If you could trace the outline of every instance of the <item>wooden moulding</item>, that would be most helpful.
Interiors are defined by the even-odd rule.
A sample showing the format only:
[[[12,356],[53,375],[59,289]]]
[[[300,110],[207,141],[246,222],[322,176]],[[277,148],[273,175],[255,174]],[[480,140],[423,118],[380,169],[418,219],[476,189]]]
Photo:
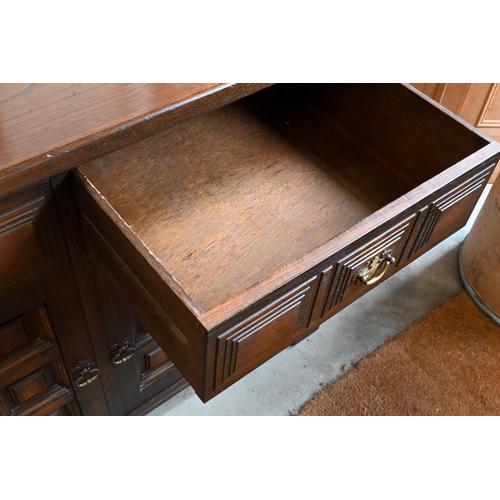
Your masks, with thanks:
[[[338,277],[338,262],[345,262],[345,280],[385,242],[397,255],[402,267],[464,224],[498,158],[500,146],[406,85],[354,85],[277,85],[207,114],[193,118],[141,142],[80,167],[75,173],[77,197],[93,242],[105,241],[107,254],[115,256],[185,336],[189,347],[182,346],[175,335],[159,333],[154,337],[205,401],[290,343],[295,335],[281,335],[276,325],[286,329],[300,324],[297,335],[318,324],[349,303],[324,296],[330,309],[314,313],[314,300],[322,286],[327,290]],[[267,329],[249,344],[245,333],[225,334],[257,313],[256,320],[246,330]],[[345,291],[351,302],[365,291]],[[348,260],[352,252],[359,252],[359,258]]]

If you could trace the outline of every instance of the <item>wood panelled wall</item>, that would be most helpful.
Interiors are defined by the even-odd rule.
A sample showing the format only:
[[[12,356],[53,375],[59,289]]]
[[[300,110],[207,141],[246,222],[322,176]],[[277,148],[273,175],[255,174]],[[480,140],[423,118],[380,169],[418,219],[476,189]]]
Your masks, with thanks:
[[[492,138],[500,142],[500,92],[498,83],[412,83],[413,86],[488,135]],[[495,171],[489,182],[494,181],[500,171],[500,165]]]

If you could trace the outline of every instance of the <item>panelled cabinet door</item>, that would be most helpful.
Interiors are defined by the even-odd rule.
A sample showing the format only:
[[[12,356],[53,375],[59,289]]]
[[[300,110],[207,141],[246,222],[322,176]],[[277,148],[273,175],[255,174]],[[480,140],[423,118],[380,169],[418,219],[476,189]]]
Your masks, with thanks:
[[[77,415],[81,413],[72,384],[70,374],[63,359],[47,304],[42,302],[36,305],[25,306],[23,312],[0,325],[0,414],[5,415]]]
[[[99,377],[99,371],[94,362],[93,355],[57,214],[48,181],[26,191],[0,200],[0,413],[4,415],[55,415],[108,414]]]
[[[111,415],[138,415],[146,413],[187,386],[187,382],[172,362],[126,305],[120,295],[118,286],[96,267],[92,266],[96,295],[99,303],[108,358],[118,393],[118,397],[108,401]]]
[[[107,267],[94,262],[88,244],[84,241],[80,213],[75,201],[73,188],[68,173],[50,179],[76,283],[80,294],[82,310],[87,324],[90,340],[95,357],[95,365],[86,366],[87,360],[82,360],[85,365],[78,368],[86,370],[85,377],[92,379],[97,367],[108,410],[110,415],[144,415],[187,386],[187,382],[164,352],[145,329],[123,300],[121,288],[111,278]],[[90,391],[90,387],[84,389]]]

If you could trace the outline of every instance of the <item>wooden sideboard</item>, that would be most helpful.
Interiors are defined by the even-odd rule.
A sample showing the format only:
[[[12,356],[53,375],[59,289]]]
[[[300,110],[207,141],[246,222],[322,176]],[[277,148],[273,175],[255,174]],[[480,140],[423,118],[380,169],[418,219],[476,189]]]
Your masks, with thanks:
[[[0,94],[0,413],[6,415],[30,414],[143,415],[190,383],[202,400],[207,401],[293,342],[300,340],[327,319],[464,225],[500,156],[500,145],[407,85],[166,84],[162,85],[1,85]]]
[[[85,248],[79,215],[69,175],[71,169],[171,126],[190,117],[219,107],[266,86],[254,84],[2,84],[0,88],[0,415],[104,415],[143,414],[186,386],[187,382],[136,317],[123,303],[116,284],[99,273],[93,273]],[[102,297],[106,297],[106,310],[102,306]]]

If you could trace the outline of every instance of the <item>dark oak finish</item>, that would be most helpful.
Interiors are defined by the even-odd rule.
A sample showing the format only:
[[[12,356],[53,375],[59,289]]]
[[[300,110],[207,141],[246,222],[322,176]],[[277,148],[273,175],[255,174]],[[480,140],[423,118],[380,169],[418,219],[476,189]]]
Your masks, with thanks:
[[[371,288],[352,279],[386,251],[394,262],[385,266],[382,280],[464,225],[498,159],[500,146],[404,85],[378,85],[278,85],[184,123],[79,168],[75,185],[78,202],[84,214],[84,226],[90,258],[113,275],[129,304],[204,401],[206,401]]]
[[[119,393],[109,359],[109,352],[105,339],[105,333],[96,296],[96,292],[85,247],[79,212],[76,204],[69,173],[64,173],[54,177],[51,181],[58,209],[66,243],[73,270],[84,315],[96,360],[100,370],[100,377],[109,412],[113,415],[119,414],[122,404]]]
[[[193,315],[188,312],[174,294],[165,286],[161,287],[158,282],[152,279],[159,276],[136,253],[132,253],[130,258],[125,257],[127,261],[138,264],[134,274],[126,265],[121,258],[87,219],[83,215],[83,226],[86,239],[86,246],[90,259],[104,272],[110,273],[120,286],[121,293],[131,310],[135,312],[146,329],[153,334],[160,345],[183,374],[187,373],[196,374],[188,380],[195,390],[202,392],[203,388],[206,359],[206,346],[205,341],[206,331]],[[131,251],[125,243],[120,246],[120,250]],[[144,279],[144,283],[137,278],[136,274]]]
[[[83,388],[76,386],[72,370],[82,361],[94,359],[81,309],[80,303],[68,258],[49,181],[40,185],[15,195],[0,200],[0,339],[0,387],[1,413],[11,415],[33,415],[66,414],[77,415],[82,411],[87,414],[108,414],[99,378]]]
[[[219,107],[266,86],[266,84],[198,84],[0,84],[0,196],[28,187],[59,173],[157,132],[194,115]]]
[[[301,340],[334,314],[464,225],[499,157],[500,145],[406,85],[130,84],[0,84],[0,386],[0,415],[144,414],[189,384],[205,402],[287,346]]]
[[[166,84],[162,85],[86,84],[9,84],[0,86],[0,197],[0,270],[0,320],[3,334],[1,340],[4,352],[0,357],[0,363],[8,377],[4,377],[1,409],[4,414],[105,414],[143,414],[183,388],[187,383],[146,332],[134,332],[139,348],[135,367],[141,375],[134,383],[131,373],[125,376],[115,369],[111,360],[109,335],[120,324],[138,325],[131,312],[125,308],[111,290],[106,298],[116,309],[99,308],[81,231],[79,214],[66,176],[51,177],[57,173],[148,136],[192,116],[214,109],[269,85],[266,84]],[[49,183],[37,184],[49,177],[54,191],[64,235],[61,231]],[[44,317],[46,321],[25,320],[33,317]],[[4,196],[20,190],[24,191],[13,196]]]
[[[0,415],[48,415],[56,411],[61,415],[79,415],[80,411],[72,385],[69,372],[64,362],[46,304],[27,309],[21,314],[0,326]]]
[[[273,272],[336,236],[414,186],[386,183],[389,188],[396,186],[400,191],[380,201],[382,183],[391,176],[385,164],[359,146],[349,137],[334,129],[329,141],[349,170],[371,168],[376,174],[366,178],[364,193],[357,194],[363,186],[349,181],[340,169],[329,170],[327,163],[319,163],[310,153],[299,151],[294,142],[284,139],[263,123],[242,105],[238,103],[190,121],[143,142],[132,150],[124,150],[82,168],[96,189],[105,195],[107,202],[133,230],[145,248],[149,249],[204,313],[259,282]],[[299,122],[306,128],[309,123]]]
[[[97,365],[100,371],[100,378],[106,398],[108,408],[110,415],[141,414],[147,413],[167,399],[186,387],[187,383],[172,363],[168,359],[163,359],[158,352],[159,348],[124,304],[120,297],[120,291],[114,283],[100,272],[92,272],[92,266],[88,258],[83,237],[80,215],[76,205],[69,174],[62,174],[52,179],[52,184],[76,281]],[[124,362],[116,364],[114,346],[119,344],[120,339],[127,339],[130,343],[130,349],[134,351],[132,356]]]
[[[428,124],[416,123],[405,144],[415,157],[407,164],[385,161],[360,141],[344,132],[335,118],[360,114],[364,110],[354,107],[358,95],[366,95],[363,87],[350,97],[341,92],[337,103],[337,89],[320,94],[337,111],[328,122],[312,107],[272,88],[243,101],[190,121],[132,147],[87,165],[80,170],[120,216],[122,225],[128,225],[142,247],[164,265],[172,279],[181,286],[201,312],[207,312],[258,283],[271,274],[331,240],[363,219],[487,144],[485,140],[460,127],[461,134],[452,132],[452,141],[442,140],[441,150],[450,150],[450,155],[426,155],[426,143],[419,136],[420,149],[407,144],[416,133],[436,123],[442,125],[431,113]],[[376,127],[382,137],[393,131],[379,122]],[[389,95],[397,94],[401,87],[395,86],[384,91]],[[260,107],[268,112],[263,118],[254,113]],[[391,100],[384,93],[383,111]],[[344,104],[350,106],[350,114],[339,108]],[[287,102],[295,103],[298,110],[286,106]],[[430,131],[434,142],[438,128]],[[424,167],[417,169],[413,165],[419,161]],[[404,94],[414,95],[403,88]]]
[[[126,305],[120,296],[120,290],[114,282],[106,276],[107,273],[97,269],[94,273],[95,290],[101,309],[108,358],[120,397],[120,406],[113,409],[112,414],[121,415],[142,413],[150,411],[163,401],[161,398],[156,404],[151,400],[162,393],[164,399],[171,397],[189,385],[172,362]]]

